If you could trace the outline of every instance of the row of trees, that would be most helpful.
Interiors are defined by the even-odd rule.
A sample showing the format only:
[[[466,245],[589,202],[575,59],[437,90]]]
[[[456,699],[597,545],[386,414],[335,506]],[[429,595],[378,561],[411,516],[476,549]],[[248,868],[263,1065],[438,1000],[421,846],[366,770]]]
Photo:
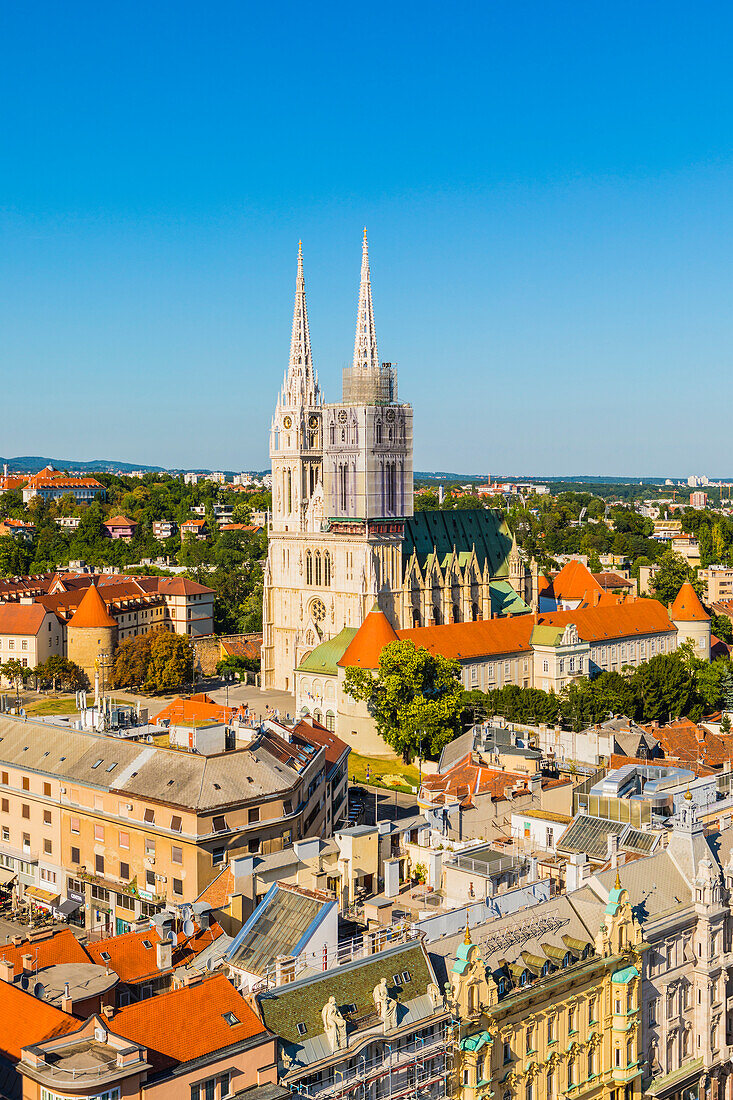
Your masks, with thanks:
[[[603,672],[594,679],[582,678],[570,683],[561,694],[511,685],[489,692],[462,690],[460,664],[416,647],[412,641],[395,641],[383,649],[378,672],[352,667],[346,670],[344,689],[356,700],[366,702],[382,738],[407,761],[419,754],[435,755],[463,729],[474,722],[497,715],[515,722],[561,724],[579,731],[614,714],[621,714],[640,722],[664,722],[683,716],[699,722],[703,715],[724,707],[733,710],[733,665],[727,658],[708,663],[695,657],[691,643],[684,644],[674,653],[656,655],[633,670],[630,666],[622,672]]]
[[[88,678],[82,669],[67,658],[57,655],[52,655],[44,662],[34,667],[23,666],[21,659],[11,658],[0,666],[0,674],[18,690],[32,681],[36,690],[43,684],[50,684],[54,692],[59,688],[69,691],[75,691],[88,686]]]

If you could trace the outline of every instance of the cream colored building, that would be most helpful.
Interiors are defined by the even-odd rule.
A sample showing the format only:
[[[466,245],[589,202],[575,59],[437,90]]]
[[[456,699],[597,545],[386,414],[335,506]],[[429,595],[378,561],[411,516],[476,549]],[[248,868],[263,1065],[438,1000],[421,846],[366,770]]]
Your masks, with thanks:
[[[733,599],[733,569],[718,565],[713,565],[699,571],[699,576],[705,585],[704,594],[705,602],[709,605],[720,601]]]
[[[63,655],[65,651],[65,626],[56,615],[39,604],[30,602],[24,603],[0,605],[0,663],[5,663],[13,659],[19,660],[24,668],[34,668],[43,663],[53,654]]]

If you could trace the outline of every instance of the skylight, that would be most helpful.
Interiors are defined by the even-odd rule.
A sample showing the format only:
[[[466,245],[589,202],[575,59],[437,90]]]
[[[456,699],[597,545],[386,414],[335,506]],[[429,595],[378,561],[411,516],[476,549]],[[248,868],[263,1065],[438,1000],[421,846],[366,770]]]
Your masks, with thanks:
[[[92,770],[96,769],[97,768],[102,764],[103,760],[104,759],[100,758],[96,760],[96,761],[92,766]]]
[[[234,1026],[240,1023],[239,1019],[232,1010],[227,1012],[223,1013],[223,1017],[229,1026]]]
[[[152,943],[148,939],[144,939],[142,942],[142,946],[147,950],[152,949]]]
[[[304,1036],[307,1032],[307,1027],[305,1022],[298,1022],[296,1026],[299,1036]]]

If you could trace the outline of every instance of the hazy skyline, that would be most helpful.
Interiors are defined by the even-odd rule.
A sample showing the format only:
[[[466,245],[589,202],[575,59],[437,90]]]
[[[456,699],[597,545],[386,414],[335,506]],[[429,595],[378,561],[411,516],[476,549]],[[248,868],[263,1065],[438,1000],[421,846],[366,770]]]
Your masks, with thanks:
[[[731,399],[733,248],[730,46],[733,12],[728,5],[620,4],[604,9],[570,4],[373,4],[367,7],[182,3],[5,7],[0,15],[0,87],[5,108],[0,134],[0,340],[5,416],[0,454],[114,459],[165,466],[242,469],[266,467],[270,419],[288,357],[298,238],[302,238],[314,360],[327,401],[339,398],[342,368],[352,357],[363,224],[368,230],[380,357],[398,365],[400,397],[415,404],[415,468],[526,474],[725,475],[733,464],[711,413]]]

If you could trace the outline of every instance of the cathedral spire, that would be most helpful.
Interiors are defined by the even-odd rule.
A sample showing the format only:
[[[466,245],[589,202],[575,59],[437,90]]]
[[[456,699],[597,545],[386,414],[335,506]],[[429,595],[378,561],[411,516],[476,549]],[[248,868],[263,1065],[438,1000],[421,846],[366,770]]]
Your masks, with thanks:
[[[302,249],[302,242],[299,240],[295,299],[289,365],[283,392],[283,403],[292,405],[303,404],[312,405],[318,403],[318,383],[313,368],[306,299]]]
[[[360,371],[377,374],[380,366],[377,345],[372,300],[367,235],[366,227],[364,228],[360,287],[353,363],[355,372]]]

